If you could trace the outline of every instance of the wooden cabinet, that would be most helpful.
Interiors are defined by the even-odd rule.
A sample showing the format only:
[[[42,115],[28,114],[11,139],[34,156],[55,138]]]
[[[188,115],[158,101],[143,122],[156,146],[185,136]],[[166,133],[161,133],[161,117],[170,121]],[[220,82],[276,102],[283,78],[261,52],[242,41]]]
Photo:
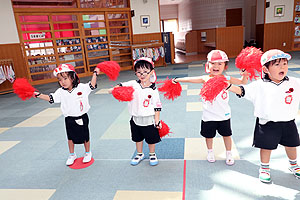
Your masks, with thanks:
[[[292,43],[292,49],[295,50],[300,50],[300,0],[295,0],[294,3],[294,29]]]
[[[60,64],[65,63],[72,64],[80,77],[90,75],[98,63],[103,61],[114,60],[120,64],[122,70],[132,68],[131,47],[132,41],[131,36],[130,11],[97,11],[89,12],[85,12],[37,13],[15,13],[20,39],[21,46],[25,60],[30,81],[34,84],[38,84],[57,81],[51,72]]]

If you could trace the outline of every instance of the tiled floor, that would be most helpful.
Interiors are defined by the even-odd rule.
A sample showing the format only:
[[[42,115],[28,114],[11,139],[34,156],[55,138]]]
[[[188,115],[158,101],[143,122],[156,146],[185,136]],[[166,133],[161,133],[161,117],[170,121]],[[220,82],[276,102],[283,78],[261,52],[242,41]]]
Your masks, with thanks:
[[[144,148],[146,159],[137,166],[130,166],[130,159],[135,155],[135,144],[130,140],[129,117],[126,103],[120,103],[107,93],[107,89],[119,82],[136,79],[132,71],[122,71],[117,82],[110,81],[103,75],[99,76],[98,89],[90,95],[91,108],[89,112],[90,122],[91,147],[95,161],[90,167],[78,170],[68,168],[65,164],[68,153],[64,123],[64,118],[61,113],[58,105],[52,105],[38,99],[31,99],[24,102],[17,98],[15,94],[0,95],[0,199],[42,200],[46,199],[71,200],[93,199],[108,200],[171,200],[184,199],[189,200],[208,199],[282,199],[291,200],[300,199],[300,182],[287,170],[288,162],[282,146],[272,153],[271,168],[273,182],[269,184],[260,183],[258,179],[259,157],[258,149],[251,147],[254,123],[253,108],[250,102],[230,94],[230,104],[232,109],[233,155],[236,160],[235,166],[227,166],[225,162],[225,152],[222,138],[218,136],[214,140],[214,149],[217,161],[213,163],[206,162],[206,149],[205,140],[199,135],[202,110],[199,94],[201,85],[197,84],[182,84],[183,90],[181,96],[173,101],[165,100],[161,94],[163,105],[161,118],[170,126],[172,133],[155,146],[160,165],[153,167],[149,165],[148,155],[149,151],[145,143]],[[194,76],[205,74],[203,67],[204,61],[199,60],[188,64],[180,64],[157,68],[156,73],[160,80],[173,77]],[[293,52],[288,75],[300,78],[300,68],[297,64],[300,60],[300,52]],[[57,83],[35,86],[42,92],[47,94],[57,89]],[[230,65],[227,74],[232,76],[239,77],[239,73],[234,64],[234,59],[230,59]],[[75,149],[78,156],[82,156],[84,152],[83,145],[77,145]],[[80,82],[87,82],[90,78],[82,78]],[[296,119],[298,126],[300,122],[300,117]]]

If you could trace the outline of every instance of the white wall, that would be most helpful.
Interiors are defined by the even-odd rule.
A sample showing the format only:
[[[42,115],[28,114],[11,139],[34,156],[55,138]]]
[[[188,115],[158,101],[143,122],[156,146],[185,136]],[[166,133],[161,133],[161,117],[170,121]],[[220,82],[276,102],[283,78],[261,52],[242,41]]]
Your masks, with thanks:
[[[147,4],[146,2],[145,4],[143,0],[130,0],[131,10],[134,10],[136,16],[132,17],[132,22],[133,34],[137,34],[154,33],[160,32],[160,28],[159,9],[159,5],[158,0],[147,0]],[[149,15],[150,17],[150,26],[146,28],[141,26],[140,17],[142,15]]]
[[[160,16],[162,20],[167,19],[174,19],[178,18],[178,4],[174,4],[172,5],[161,5],[160,8]]]
[[[284,22],[293,21],[294,2],[294,1],[295,0],[268,0],[270,3],[270,7],[266,8],[266,19],[265,23],[273,23]],[[280,17],[276,17],[274,16],[275,12],[275,6],[277,6],[278,5],[284,5],[285,7],[284,16]]]
[[[191,30],[204,29],[220,27],[226,27],[226,9],[243,8],[244,11],[244,0],[184,0],[179,4],[178,9],[179,27],[179,31],[186,31]]]
[[[2,29],[0,32],[0,44],[6,44],[15,43],[19,43],[18,31],[17,30],[16,24],[12,7],[11,0],[1,0],[0,13],[0,27],[2,27]]]
[[[256,20],[256,24],[264,24],[264,12],[265,0],[257,0],[257,5]]]

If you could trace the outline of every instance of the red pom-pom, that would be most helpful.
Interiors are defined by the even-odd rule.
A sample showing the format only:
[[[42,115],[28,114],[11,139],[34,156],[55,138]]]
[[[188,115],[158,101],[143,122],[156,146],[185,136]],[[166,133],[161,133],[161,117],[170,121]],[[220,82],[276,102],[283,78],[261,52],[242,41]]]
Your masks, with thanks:
[[[215,76],[204,83],[202,88],[200,94],[205,101],[208,101],[213,102],[219,93],[223,90],[228,86],[227,79],[223,76]]]
[[[33,86],[29,84],[28,80],[24,78],[18,78],[14,81],[13,85],[14,93],[15,93],[24,101],[29,99],[34,96],[33,95],[36,90]]]
[[[241,70],[246,70],[249,74],[250,80],[255,79],[258,77],[261,77],[262,69],[261,63],[260,61],[263,53],[261,50],[254,47],[245,47],[247,48],[243,49],[237,57],[235,61],[235,66]]]
[[[106,61],[99,63],[97,66],[97,68],[99,68],[101,72],[105,73],[109,78],[109,79],[114,81],[115,80],[118,78],[120,70],[120,67],[118,63],[114,61]]]
[[[115,87],[112,92],[113,97],[120,101],[129,101],[133,100],[133,94],[134,90],[132,86],[121,86],[119,87]]]
[[[173,100],[181,95],[182,89],[180,83],[175,83],[177,84],[172,83],[172,80],[167,78],[166,80],[159,82],[160,83],[165,83],[159,87],[158,90],[163,93],[164,93],[164,96],[166,99]]]
[[[170,128],[169,127],[165,122],[161,120],[162,127],[163,128],[159,129],[159,134],[161,138],[167,135],[170,135],[168,134],[173,132],[170,132]]]

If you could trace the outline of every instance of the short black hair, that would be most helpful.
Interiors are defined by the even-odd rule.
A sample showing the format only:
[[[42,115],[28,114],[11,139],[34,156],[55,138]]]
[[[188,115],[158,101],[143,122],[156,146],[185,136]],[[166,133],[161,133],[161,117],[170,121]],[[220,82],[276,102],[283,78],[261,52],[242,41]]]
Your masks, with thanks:
[[[77,87],[80,82],[80,80],[77,74],[73,71],[68,71],[70,72],[62,72],[65,73],[72,81],[72,86],[73,88]]]
[[[268,68],[269,68],[270,65],[272,64],[272,65],[276,63],[277,62],[281,62],[279,61],[283,60],[288,62],[288,59],[286,58],[277,58],[279,59],[272,60],[264,64],[265,67]]]
[[[136,73],[137,69],[143,68],[150,69],[151,72],[154,68],[152,64],[147,61],[143,60],[140,60],[136,62],[134,66],[134,70]]]

